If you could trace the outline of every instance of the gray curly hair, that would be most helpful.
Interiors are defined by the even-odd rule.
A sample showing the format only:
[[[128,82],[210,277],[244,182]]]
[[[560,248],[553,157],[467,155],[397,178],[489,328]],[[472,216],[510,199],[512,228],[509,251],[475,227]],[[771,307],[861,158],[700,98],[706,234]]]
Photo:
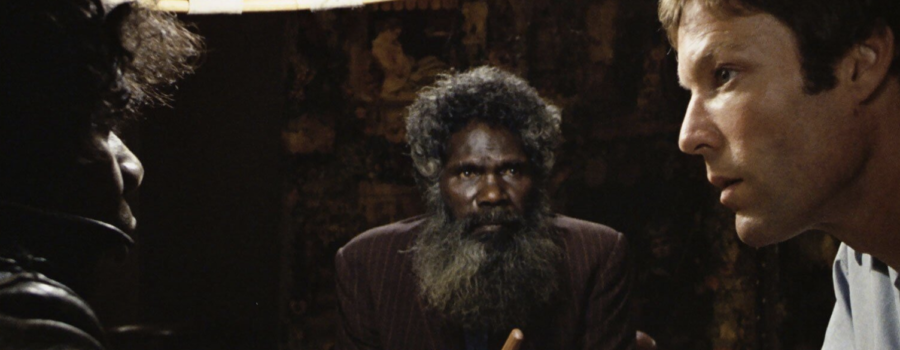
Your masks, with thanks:
[[[522,79],[512,74],[493,67],[483,66],[461,73],[444,75],[433,85],[422,90],[415,101],[408,109],[407,138],[415,168],[417,181],[429,191],[435,191],[447,154],[447,144],[451,135],[474,120],[506,127],[521,137],[526,154],[537,170],[538,181],[544,181],[549,175],[554,163],[554,152],[562,141],[560,126],[561,118],[559,109],[543,100],[534,89]]]

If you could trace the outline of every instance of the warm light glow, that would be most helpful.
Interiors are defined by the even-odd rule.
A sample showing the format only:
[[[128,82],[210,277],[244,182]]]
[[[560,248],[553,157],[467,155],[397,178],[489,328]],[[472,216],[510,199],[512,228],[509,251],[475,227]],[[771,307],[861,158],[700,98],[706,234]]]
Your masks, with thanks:
[[[396,0],[289,0],[243,0],[243,7],[242,12],[264,12],[287,11],[310,10],[323,10],[335,8],[349,7],[358,6],[362,4],[386,2]],[[187,13],[190,9],[190,1],[186,0],[159,0],[155,7],[158,10],[163,11]],[[217,13],[214,11],[207,13]]]

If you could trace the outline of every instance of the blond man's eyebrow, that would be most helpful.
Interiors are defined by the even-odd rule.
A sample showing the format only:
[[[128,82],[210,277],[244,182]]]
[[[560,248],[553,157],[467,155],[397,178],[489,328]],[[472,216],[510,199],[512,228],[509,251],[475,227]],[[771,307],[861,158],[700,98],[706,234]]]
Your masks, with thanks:
[[[688,70],[694,77],[700,69],[707,66],[714,61],[716,56],[721,56],[721,52],[726,51],[744,51],[749,46],[743,41],[729,40],[724,42],[713,45],[707,44],[701,49],[699,53],[695,54],[698,58],[692,62],[694,63]],[[690,81],[685,81],[679,69],[678,79],[678,83],[683,89],[690,90],[689,85]]]

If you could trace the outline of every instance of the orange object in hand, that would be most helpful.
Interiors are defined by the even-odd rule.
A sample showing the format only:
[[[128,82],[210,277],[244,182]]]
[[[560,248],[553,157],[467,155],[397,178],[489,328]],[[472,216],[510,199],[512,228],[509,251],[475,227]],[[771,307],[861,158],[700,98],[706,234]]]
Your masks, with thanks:
[[[522,331],[517,328],[512,330],[506,342],[502,348],[502,350],[517,350],[519,349],[524,338]]]

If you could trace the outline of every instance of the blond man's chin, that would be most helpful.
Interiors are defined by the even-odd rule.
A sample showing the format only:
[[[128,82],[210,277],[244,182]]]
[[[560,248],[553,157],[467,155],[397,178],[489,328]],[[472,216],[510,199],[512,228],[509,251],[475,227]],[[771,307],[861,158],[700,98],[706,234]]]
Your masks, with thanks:
[[[759,217],[755,217],[737,214],[735,218],[735,227],[738,236],[741,241],[750,246],[758,248],[775,244],[780,243],[796,236],[803,231],[792,229],[793,225],[776,224],[773,220],[767,220]]]

